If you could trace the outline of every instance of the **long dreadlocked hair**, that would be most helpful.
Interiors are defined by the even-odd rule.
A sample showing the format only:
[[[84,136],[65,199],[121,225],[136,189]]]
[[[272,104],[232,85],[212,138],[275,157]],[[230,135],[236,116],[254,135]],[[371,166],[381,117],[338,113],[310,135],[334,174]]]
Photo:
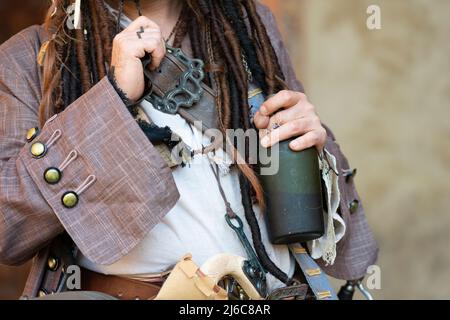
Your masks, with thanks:
[[[286,88],[283,75],[266,30],[256,9],[255,0],[186,0],[174,38],[173,47],[180,47],[183,39],[189,36],[194,57],[205,61],[205,70],[209,75],[205,81],[217,90],[216,104],[221,130],[232,129],[242,129],[246,130],[250,128],[248,96],[249,74],[268,96]],[[52,37],[47,47],[43,67],[43,98],[41,103],[39,116],[41,125],[51,116],[62,111],[106,75],[110,64],[113,38],[118,31],[116,18],[111,15],[103,0],[83,0],[81,16],[81,30],[69,30],[66,26],[68,15],[66,11],[74,0],[55,0],[48,12],[45,24],[47,31]],[[252,208],[251,195],[255,195],[260,204],[264,205],[262,188],[255,173],[255,168],[246,164],[238,164],[241,174],[240,182],[244,207],[247,219],[251,228],[256,250],[264,267],[281,281],[288,283],[288,277],[271,262],[262,244],[259,228]],[[124,0],[118,1],[119,17],[122,13]],[[134,0],[139,12],[140,8],[139,0]],[[248,161],[247,153],[244,157]]]

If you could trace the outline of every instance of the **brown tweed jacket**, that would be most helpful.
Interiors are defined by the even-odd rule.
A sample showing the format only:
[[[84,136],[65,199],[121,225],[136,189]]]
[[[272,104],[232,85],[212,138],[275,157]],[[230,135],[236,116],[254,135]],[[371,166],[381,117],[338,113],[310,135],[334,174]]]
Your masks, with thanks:
[[[27,129],[38,126],[38,108],[42,93],[41,82],[41,71],[36,62],[37,53],[47,36],[41,26],[33,26],[16,35],[0,46],[0,264],[18,265],[35,256],[32,268],[24,293],[29,296],[36,296],[41,287],[49,291],[55,290],[64,266],[59,265],[54,268],[60,272],[49,270],[47,261],[50,252],[53,256],[58,253],[58,236],[65,231],[87,258],[99,264],[111,264],[129,252],[164,216],[176,203],[179,195],[170,170],[135,122],[106,77],[64,111],[48,121],[40,130],[39,135],[30,143],[25,140]],[[324,268],[332,276],[343,279],[354,279],[364,276],[367,267],[376,261],[378,248],[366,221],[362,206],[349,210],[350,203],[355,200],[361,202],[352,181],[346,182],[342,174],[339,178],[341,197],[340,211],[348,227],[345,236],[338,245],[338,255],[335,264]],[[263,19],[291,89],[303,90],[296,77],[273,16],[267,8],[261,5],[258,10]],[[76,150],[79,156],[64,169],[62,181],[54,185],[47,184],[42,177],[48,167],[58,167],[72,150]],[[95,175],[96,181],[80,194],[79,202],[75,208],[69,209],[62,206],[61,197],[65,191],[77,189],[89,175]],[[60,137],[49,147],[46,155],[38,159],[31,156],[30,147],[35,141],[47,142],[55,132],[61,132]],[[330,131],[326,147],[337,159],[340,172],[349,169],[349,165]]]

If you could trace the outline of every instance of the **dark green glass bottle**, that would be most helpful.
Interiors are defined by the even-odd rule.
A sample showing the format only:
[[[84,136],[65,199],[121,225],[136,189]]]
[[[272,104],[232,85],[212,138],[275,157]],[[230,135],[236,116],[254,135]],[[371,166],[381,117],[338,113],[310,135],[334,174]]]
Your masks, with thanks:
[[[323,207],[321,178],[317,152],[316,148],[310,148],[296,153],[289,148],[289,143],[293,140],[287,140],[279,143],[279,167],[275,174],[265,175],[261,170],[260,179],[265,192],[266,208],[265,216],[270,240],[273,244],[286,244],[310,241],[321,237],[324,233]],[[267,165],[260,164],[261,169],[269,167]],[[268,150],[275,152],[276,148]],[[271,154],[272,160],[275,155]]]

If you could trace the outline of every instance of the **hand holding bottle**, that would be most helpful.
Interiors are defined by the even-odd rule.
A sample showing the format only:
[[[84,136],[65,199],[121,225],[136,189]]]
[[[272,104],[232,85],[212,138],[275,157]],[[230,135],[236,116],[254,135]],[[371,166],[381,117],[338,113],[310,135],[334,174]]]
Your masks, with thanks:
[[[304,93],[287,90],[283,90],[274,95],[264,102],[257,113],[255,114],[254,121],[255,126],[260,129],[261,137],[261,143],[263,147],[269,147],[281,141],[297,137],[290,142],[289,147],[294,151],[300,151],[315,146],[318,150],[322,150],[325,144],[327,137],[326,129],[323,127],[314,107],[308,100]],[[275,128],[268,133],[264,129]]]

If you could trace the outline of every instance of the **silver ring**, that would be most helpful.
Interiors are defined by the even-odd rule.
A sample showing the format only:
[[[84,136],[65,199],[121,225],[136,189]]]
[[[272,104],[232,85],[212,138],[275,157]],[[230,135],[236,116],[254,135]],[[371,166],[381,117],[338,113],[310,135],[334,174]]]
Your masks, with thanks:
[[[280,126],[281,128],[281,125],[277,123],[274,123],[271,128],[268,129],[269,132],[271,132],[279,128]]]

